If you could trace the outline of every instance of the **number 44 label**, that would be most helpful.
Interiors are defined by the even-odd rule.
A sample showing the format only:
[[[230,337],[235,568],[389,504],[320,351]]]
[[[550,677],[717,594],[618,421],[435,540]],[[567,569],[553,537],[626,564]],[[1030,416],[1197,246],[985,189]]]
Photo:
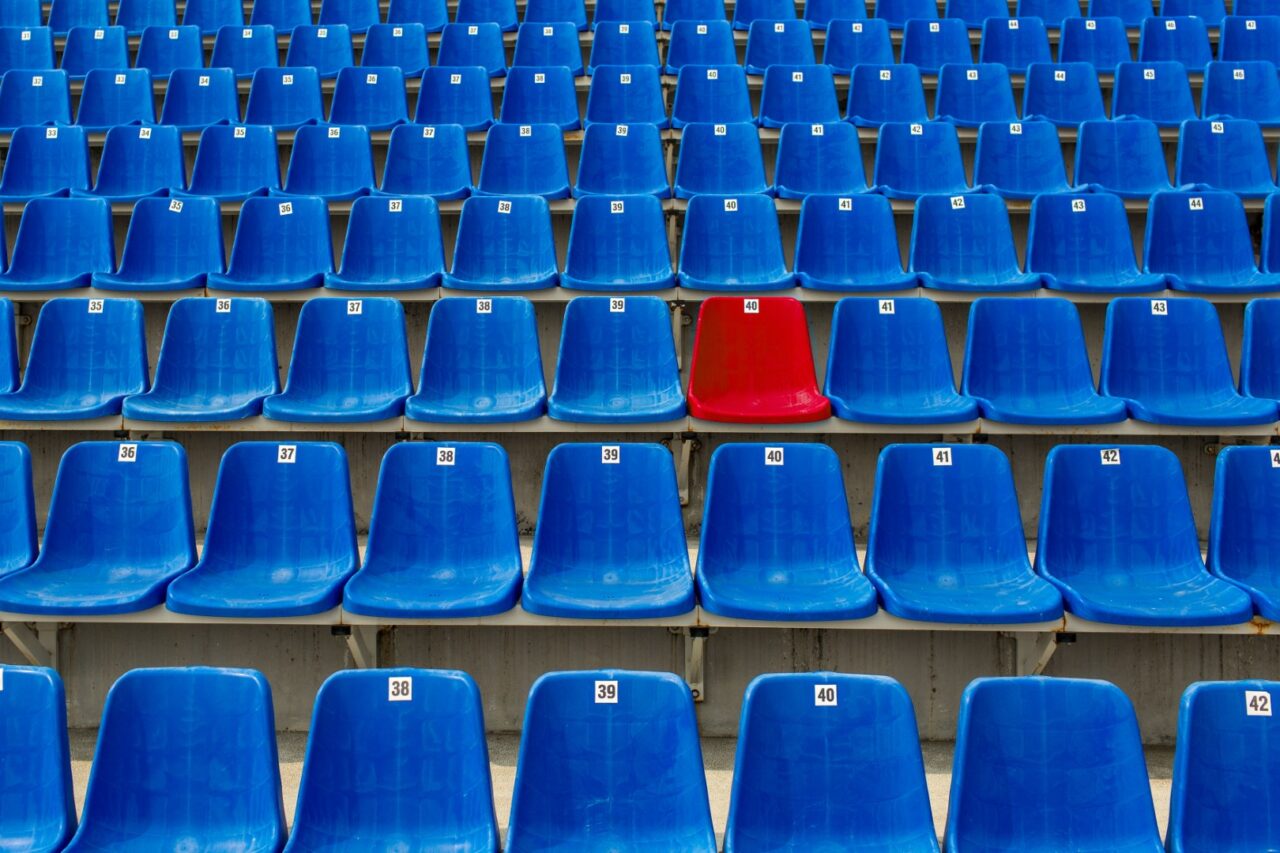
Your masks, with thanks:
[[[599,680],[594,682],[594,700],[596,704],[618,704],[618,682],[615,680]]]
[[[1245,691],[1246,705],[1246,712],[1247,716],[1264,716],[1268,717],[1272,716],[1272,706],[1270,693],[1266,691]]]

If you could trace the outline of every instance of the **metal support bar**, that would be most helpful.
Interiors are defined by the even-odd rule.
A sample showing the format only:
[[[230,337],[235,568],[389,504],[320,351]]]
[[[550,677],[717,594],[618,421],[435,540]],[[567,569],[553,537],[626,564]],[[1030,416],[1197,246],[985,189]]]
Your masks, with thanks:
[[[1013,669],[1015,675],[1042,675],[1058,646],[1057,634],[1047,632],[1041,633],[1027,632],[1014,632],[1004,635],[1012,638],[1014,647]]]
[[[681,506],[688,506],[690,502],[690,489],[692,465],[692,456],[697,444],[696,440],[683,438],[678,435],[673,435],[671,440],[676,466],[678,493]]]
[[[349,653],[356,668],[363,669],[379,668],[379,637],[380,627],[372,625],[353,625],[345,638]]]
[[[32,665],[57,669],[58,655],[58,625],[53,623],[39,623],[35,624],[11,622],[5,622],[2,627],[4,635],[12,642],[26,660]]]
[[[690,689],[695,702],[702,702],[705,698],[705,687],[704,683],[705,667],[705,644],[713,629],[702,627],[680,629],[684,637],[685,665],[685,672],[684,677]]]

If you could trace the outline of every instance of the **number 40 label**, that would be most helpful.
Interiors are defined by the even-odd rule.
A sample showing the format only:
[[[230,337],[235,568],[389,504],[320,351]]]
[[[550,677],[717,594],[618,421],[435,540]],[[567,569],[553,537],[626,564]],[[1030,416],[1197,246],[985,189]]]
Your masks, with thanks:
[[[615,680],[599,680],[594,682],[594,700],[596,704],[618,704],[618,682]]]
[[[1272,711],[1271,696],[1269,692],[1263,691],[1245,691],[1246,705],[1246,712],[1247,716],[1264,716],[1268,717],[1272,716]]]
[[[838,699],[837,686],[829,684],[818,684],[814,686],[814,704],[818,707],[833,707],[838,705]]]

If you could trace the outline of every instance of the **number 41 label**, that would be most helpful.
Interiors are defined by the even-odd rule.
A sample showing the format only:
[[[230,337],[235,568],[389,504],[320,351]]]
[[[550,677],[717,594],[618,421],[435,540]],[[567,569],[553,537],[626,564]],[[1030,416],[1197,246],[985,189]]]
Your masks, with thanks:
[[[1269,692],[1263,691],[1245,691],[1246,705],[1246,712],[1247,716],[1264,716],[1268,717],[1272,716],[1271,696]]]
[[[944,447],[938,447],[933,449],[932,458],[934,466],[952,466],[952,453],[950,448]]]
[[[605,681],[599,680],[594,682],[594,700],[596,704],[618,704],[618,682],[614,680]]]

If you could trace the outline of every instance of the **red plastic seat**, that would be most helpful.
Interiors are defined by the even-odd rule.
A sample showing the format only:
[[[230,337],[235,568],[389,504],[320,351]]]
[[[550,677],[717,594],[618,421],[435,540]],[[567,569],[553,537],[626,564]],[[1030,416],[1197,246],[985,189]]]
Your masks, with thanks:
[[[804,309],[800,302],[790,297],[710,297],[703,302],[699,314],[692,361],[688,406],[691,416],[714,421],[749,423],[795,423],[821,420],[831,416],[830,402],[818,391]]]

